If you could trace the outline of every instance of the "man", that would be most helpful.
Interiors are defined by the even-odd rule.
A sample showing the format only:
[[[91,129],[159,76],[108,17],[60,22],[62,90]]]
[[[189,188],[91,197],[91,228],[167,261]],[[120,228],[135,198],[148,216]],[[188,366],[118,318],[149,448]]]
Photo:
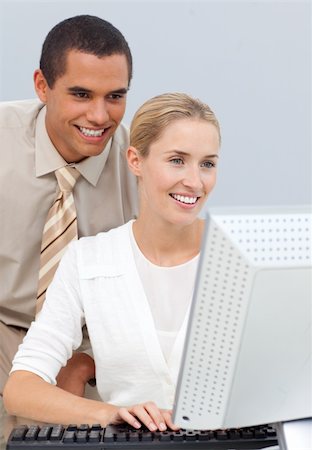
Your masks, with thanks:
[[[60,22],[48,34],[43,44],[39,69],[34,72],[34,86],[39,99],[1,103],[0,108],[1,164],[0,225],[1,235],[0,270],[1,274],[0,297],[0,395],[7,379],[13,356],[35,317],[42,234],[48,212],[60,188],[54,171],[63,167],[75,167],[79,177],[74,188],[74,201],[77,213],[78,237],[95,234],[120,225],[136,215],[137,209],[136,180],[128,171],[124,153],[128,145],[128,130],[121,123],[126,108],[126,98],[132,75],[132,59],[130,50],[124,37],[113,25],[97,17],[86,15],[81,15]],[[93,359],[85,353],[77,352],[58,376],[58,384],[66,390],[83,395],[86,382],[94,376]]]

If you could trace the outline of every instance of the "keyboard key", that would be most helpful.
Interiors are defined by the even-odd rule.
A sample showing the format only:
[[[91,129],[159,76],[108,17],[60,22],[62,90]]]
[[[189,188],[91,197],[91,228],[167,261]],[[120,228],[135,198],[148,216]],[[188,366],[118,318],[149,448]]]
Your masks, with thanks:
[[[128,440],[127,437],[126,432],[124,431],[120,431],[117,436],[116,441],[119,442],[124,442]]]
[[[198,440],[201,441],[206,441],[212,439],[210,438],[214,438],[214,433],[206,430],[202,430],[198,431]]]
[[[11,440],[14,441],[23,441],[26,433],[28,431],[28,427],[25,425],[26,426],[21,426],[13,430],[13,432],[11,435]]]
[[[50,440],[53,441],[60,440],[62,438],[64,431],[64,427],[61,425],[56,425],[52,427],[52,430],[50,436]]]
[[[78,429],[76,436],[76,441],[81,443],[83,442],[87,442],[88,438],[88,430],[82,430]]]
[[[114,442],[115,438],[114,439],[114,434],[109,426],[108,428],[104,429],[104,434],[103,441],[106,443],[110,443]]]
[[[89,435],[89,442],[98,442],[100,441],[101,435],[100,430],[96,429],[91,429]]]
[[[25,436],[25,441],[32,441],[36,440],[37,436],[39,432],[39,426],[37,425],[34,425],[30,426]]]
[[[132,441],[130,442],[135,442],[140,440],[140,434],[138,430],[134,429],[132,430],[128,430],[126,434],[127,434],[127,440]]]
[[[242,429],[242,434],[241,434],[243,439],[252,439],[254,436],[253,431],[249,429]]]
[[[267,429],[266,427],[266,432],[268,437],[276,437],[276,430],[274,428],[270,427],[268,427]]]
[[[195,432],[191,431],[187,431],[185,434],[186,441],[195,441],[197,436]]]
[[[228,440],[228,434],[226,430],[217,430],[216,433],[216,439],[219,440]]]
[[[75,441],[76,437],[76,432],[73,430],[66,430],[63,437],[63,442],[66,443],[70,443]]]
[[[254,433],[254,437],[258,439],[263,438],[265,438],[267,436],[266,431],[265,429],[255,429]]]
[[[241,434],[239,429],[230,429],[229,432],[229,438],[233,440],[237,440],[241,438]]]
[[[42,426],[38,434],[37,439],[39,441],[47,441],[49,439],[50,433],[52,429],[52,427],[47,425],[46,426]]]
[[[184,432],[180,431],[176,431],[174,432],[173,432],[172,436],[172,440],[176,442],[180,442],[184,440]]]
[[[154,436],[153,433],[148,431],[146,432],[143,431],[141,434],[141,441],[152,441]]]
[[[93,424],[91,428],[93,430],[103,430],[103,427],[99,424]]]
[[[162,441],[171,441],[171,433],[167,431],[164,431],[160,433],[159,438]]]

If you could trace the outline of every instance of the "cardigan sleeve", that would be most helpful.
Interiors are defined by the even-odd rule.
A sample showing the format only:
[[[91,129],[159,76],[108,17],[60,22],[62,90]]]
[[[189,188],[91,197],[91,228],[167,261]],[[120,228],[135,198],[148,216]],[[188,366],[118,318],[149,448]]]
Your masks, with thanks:
[[[66,365],[67,361],[72,355],[73,350],[77,349],[81,343],[82,339],[82,327],[84,324],[84,315],[82,306],[77,266],[76,250],[78,242],[72,242],[62,258],[54,277],[47,291],[46,298],[42,309],[36,320],[31,325],[27,333],[14,358],[11,372],[18,370],[25,370],[30,371],[38,375],[49,383],[56,384],[56,378],[61,368]]]

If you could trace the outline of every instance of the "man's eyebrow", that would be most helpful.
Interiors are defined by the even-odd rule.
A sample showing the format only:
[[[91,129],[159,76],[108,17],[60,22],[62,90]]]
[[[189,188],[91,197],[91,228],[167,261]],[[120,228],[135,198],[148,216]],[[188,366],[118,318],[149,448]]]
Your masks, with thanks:
[[[127,94],[127,93],[129,89],[130,88],[119,88],[121,89],[114,90],[109,93],[113,94]]]
[[[89,89],[81,86],[73,86],[66,89],[71,93],[82,93],[80,92],[87,93],[92,93],[92,90]],[[108,92],[107,95],[116,94],[125,94],[128,92],[128,88],[118,88],[118,89]]]
[[[81,86],[72,86],[67,89],[68,91],[73,93],[80,92],[90,93],[93,92],[89,89],[85,88]]]

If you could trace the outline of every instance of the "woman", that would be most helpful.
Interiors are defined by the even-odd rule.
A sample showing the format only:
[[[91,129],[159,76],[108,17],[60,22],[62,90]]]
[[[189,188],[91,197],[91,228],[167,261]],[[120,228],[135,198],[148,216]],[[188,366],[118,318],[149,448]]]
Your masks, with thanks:
[[[81,239],[69,245],[49,288],[44,306],[39,317],[32,325],[13,362],[13,368],[4,393],[5,406],[10,414],[52,423],[100,423],[104,426],[110,423],[127,422],[138,429],[143,424],[152,431],[176,428],[171,419],[171,410],[199,254],[204,224],[198,216],[215,184],[220,137],[219,124],[214,114],[207,105],[185,94],[171,93],[155,97],[145,103],[135,114],[130,131],[130,146],[127,151],[129,169],[137,176],[140,202],[140,211],[137,219],[108,232]],[[86,399],[64,391],[56,386],[56,375],[79,346],[82,338],[81,330],[83,323],[87,324],[95,362],[97,386],[102,402]]]

